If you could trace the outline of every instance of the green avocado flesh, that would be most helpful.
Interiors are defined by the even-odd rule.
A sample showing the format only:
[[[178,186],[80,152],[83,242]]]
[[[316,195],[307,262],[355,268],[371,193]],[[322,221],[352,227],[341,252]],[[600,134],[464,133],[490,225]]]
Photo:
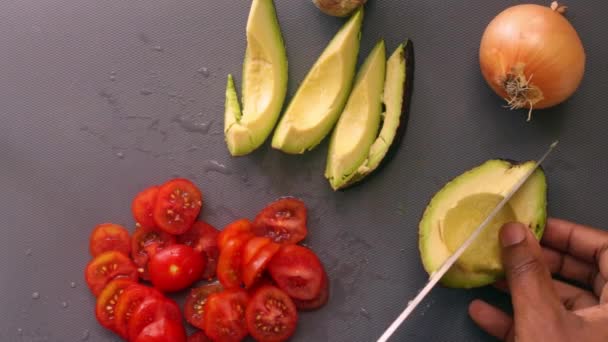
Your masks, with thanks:
[[[225,117],[224,131],[226,143],[232,156],[239,156],[247,154],[258,148],[269,136],[279,117],[286,96],[288,76],[287,58],[282,36],[274,5],[272,0],[253,0],[246,29],[247,43],[243,68],[242,97],[242,112],[238,102],[238,98],[232,77],[229,74],[226,92]]]
[[[288,106],[275,131],[272,141],[272,147],[289,154],[300,154],[317,146],[328,134],[335,124],[343,109],[351,89],[356,67],[363,16],[363,9],[359,8],[351,17],[334,37],[317,60],[299,87]]]
[[[483,164],[457,177],[445,185],[431,200],[424,213],[419,226],[419,247],[424,268],[430,274],[436,271],[461,245],[521,178],[536,164],[532,161],[517,164],[502,160],[489,160]],[[528,180],[511,199],[444,276],[441,281],[444,286],[459,288],[470,288],[484,286],[492,283],[504,274],[500,256],[500,250],[498,238],[498,232],[505,223],[517,221],[523,223],[531,229],[536,238],[540,239],[544,231],[546,220],[546,195],[547,187],[544,172],[538,168]]]
[[[377,136],[381,119],[382,92],[384,83],[386,62],[384,41],[380,41],[375,46],[359,70],[352,92],[335,128],[330,143],[325,175],[334,189],[340,188],[354,176],[358,167],[364,162],[370,147]]]

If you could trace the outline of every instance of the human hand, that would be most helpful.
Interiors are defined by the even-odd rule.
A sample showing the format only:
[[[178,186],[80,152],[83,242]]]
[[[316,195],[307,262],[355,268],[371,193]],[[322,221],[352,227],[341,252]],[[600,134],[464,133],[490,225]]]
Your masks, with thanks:
[[[534,342],[547,341],[555,342],[568,341],[581,341],[590,342],[608,341],[608,232],[557,219],[549,219],[540,245],[529,230],[524,225],[517,223],[506,224],[501,230],[500,239],[503,247],[502,256],[506,274],[506,283],[497,283],[498,287],[510,292],[514,311],[513,318],[497,308],[481,300],[474,300],[469,307],[469,314],[475,323],[489,334],[505,341]],[[581,284],[581,288],[552,278],[551,273]]]

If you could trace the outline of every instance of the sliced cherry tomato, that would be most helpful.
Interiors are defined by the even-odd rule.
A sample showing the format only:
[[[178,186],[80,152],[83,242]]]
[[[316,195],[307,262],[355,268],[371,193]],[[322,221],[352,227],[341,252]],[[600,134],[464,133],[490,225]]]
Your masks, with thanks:
[[[109,282],[105,288],[101,292],[97,299],[96,306],[96,316],[99,323],[106,328],[114,332],[118,332],[116,327],[115,316],[115,310],[116,304],[119,298],[124,292],[126,288],[136,283],[129,279],[116,279]]]
[[[128,336],[131,341],[135,340],[144,328],[150,324],[163,318],[181,323],[182,317],[180,309],[176,302],[168,298],[159,296],[152,296],[146,298],[133,313],[128,325]]]
[[[242,264],[244,265],[248,264],[255,255],[265,246],[273,242],[269,238],[263,237],[255,237],[250,239],[244,247]]]
[[[289,296],[295,299],[306,300],[310,300],[316,297],[320,293],[321,283],[324,272],[323,266],[314,252],[307,248],[296,245],[283,245],[279,251],[273,258],[268,266],[269,273],[279,288],[286,292]]]
[[[133,314],[144,300],[151,297],[162,297],[162,294],[150,287],[139,284],[135,284],[126,288],[123,293],[118,299],[115,310],[115,315],[116,327],[119,335],[127,339],[129,332],[129,323]]]
[[[198,287],[191,290],[189,295],[186,300],[184,312],[186,321],[195,327],[200,329],[204,329],[204,309],[207,298],[212,294],[223,291],[223,286],[219,282],[215,282]]]
[[[233,288],[241,286],[242,278],[242,254],[245,245],[251,237],[247,232],[234,237],[227,241],[223,249],[221,249],[218,261],[217,277],[220,282],[225,288]]]
[[[131,251],[131,242],[129,232],[124,227],[117,224],[107,223],[96,226],[91,235],[89,246],[90,254],[94,257],[106,251],[115,250],[119,251],[125,254],[129,255]]]
[[[300,242],[307,236],[307,210],[305,204],[300,200],[293,198],[282,198],[266,206],[256,217],[253,224],[253,231],[255,235],[268,237],[277,243],[292,244]]]
[[[205,327],[204,331],[212,340],[222,342],[232,342],[241,341],[248,333],[245,316],[245,312],[248,302],[248,295],[243,289],[232,289],[213,294],[209,296],[205,305],[205,310],[204,317]]]
[[[159,190],[153,216],[157,226],[166,232],[175,235],[182,234],[190,229],[199,214],[202,207],[202,193],[193,183],[185,179],[178,178],[169,181],[162,185]]]
[[[255,255],[248,263],[244,265],[242,269],[243,275],[243,282],[247,288],[251,288],[255,283],[263,274],[268,264],[274,256],[280,249],[280,245],[273,242],[271,242],[260,249]]]
[[[220,249],[223,249],[227,242],[232,238],[243,233],[247,233],[252,234],[252,225],[250,221],[246,219],[241,219],[231,223],[224,228],[220,233],[218,237],[218,245]]]
[[[206,256],[185,245],[174,244],[161,250],[151,257],[148,266],[151,281],[155,288],[164,292],[172,292],[181,290],[188,287],[201,278],[201,275],[206,265]]]
[[[137,281],[138,277],[136,266],[130,258],[122,252],[114,251],[107,251],[97,256],[87,264],[85,271],[85,277],[87,284],[94,295],[98,296],[106,285],[112,280],[116,278],[125,278]]]
[[[186,331],[181,323],[169,319],[163,318],[145,327],[134,341],[135,342],[186,342]]]
[[[132,242],[132,256],[135,263],[138,267],[138,271],[142,279],[149,280],[148,263],[150,257],[149,253],[153,253],[165,247],[175,244],[175,237],[167,233],[157,229],[151,229],[142,227],[138,227],[133,235]]]
[[[214,342],[203,332],[205,331],[198,331],[188,337],[187,342]]]
[[[323,306],[327,303],[329,296],[329,289],[328,276],[324,272],[321,284],[321,289],[319,294],[314,298],[310,300],[303,300],[293,299],[294,302],[298,310],[306,311],[310,311],[315,310]]]
[[[153,217],[154,208],[156,203],[159,190],[159,186],[152,186],[142,191],[136,195],[132,203],[132,207],[131,208],[135,221],[145,228],[153,228],[156,224]]]
[[[295,331],[298,318],[296,307],[291,298],[285,292],[274,286],[267,285],[257,289],[250,300],[246,310],[246,319],[249,332],[256,341],[265,342],[278,342],[285,341],[291,337]]]
[[[177,237],[177,242],[191,247],[200,252],[204,253],[207,257],[207,265],[202,276],[203,279],[210,280],[214,278],[216,273],[217,263],[219,255],[219,249],[217,243],[219,232],[217,229],[203,221],[197,221],[189,231]]]

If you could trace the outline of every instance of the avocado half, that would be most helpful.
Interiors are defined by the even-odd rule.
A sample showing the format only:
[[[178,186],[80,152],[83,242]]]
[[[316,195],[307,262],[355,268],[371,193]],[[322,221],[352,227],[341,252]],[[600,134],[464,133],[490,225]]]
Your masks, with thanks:
[[[385,61],[384,41],[378,43],[360,69],[351,94],[344,110],[340,117],[332,136],[328,156],[325,175],[334,190],[343,189],[361,181],[389,160],[399,143],[405,131],[405,121],[409,107],[413,76],[413,43],[409,40],[398,46],[387,61]],[[384,112],[381,111],[384,104]]]
[[[436,271],[470,235],[521,178],[536,165],[534,161],[516,163],[504,160],[490,160],[456,177],[437,192],[426,208],[419,225],[419,247],[424,268],[430,274]],[[537,239],[541,239],[546,223],[546,203],[547,185],[544,171],[539,167],[473,243],[442,278],[441,282],[445,287],[464,288],[481,287],[492,283],[505,274],[500,259],[500,250],[498,234],[501,226],[508,222],[517,221],[529,227]]]
[[[252,0],[246,31],[247,43],[243,67],[242,98],[242,112],[238,99],[232,75],[228,76],[226,94],[224,132],[228,149],[232,156],[246,155],[259,147],[269,136],[279,117],[286,97],[288,77],[288,65],[286,52],[273,0]]]
[[[290,154],[301,154],[316,147],[328,134],[335,124],[345,104],[352,87],[360,44],[360,35],[363,18],[363,10],[361,6],[341,28],[328,45],[312,67],[294,95],[279,123],[274,133],[272,141],[272,147]]]

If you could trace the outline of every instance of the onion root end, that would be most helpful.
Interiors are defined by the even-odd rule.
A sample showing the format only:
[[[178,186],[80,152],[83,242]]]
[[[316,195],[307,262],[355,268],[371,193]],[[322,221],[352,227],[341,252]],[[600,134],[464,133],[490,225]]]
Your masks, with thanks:
[[[543,99],[543,93],[539,88],[531,83],[532,75],[527,79],[524,70],[525,65],[519,62],[516,66],[512,67],[511,71],[505,75],[501,82],[503,88],[507,96],[505,99],[507,102],[507,107],[513,110],[525,108],[529,108],[527,121],[531,121],[532,112],[534,105]]]

